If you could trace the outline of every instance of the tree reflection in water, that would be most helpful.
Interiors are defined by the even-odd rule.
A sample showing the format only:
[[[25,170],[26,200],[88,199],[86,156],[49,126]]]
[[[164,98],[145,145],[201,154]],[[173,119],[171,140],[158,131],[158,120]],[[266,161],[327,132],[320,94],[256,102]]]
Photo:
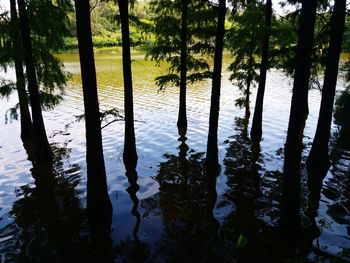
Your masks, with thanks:
[[[132,206],[131,213],[136,219],[132,234],[133,240],[129,238],[121,242],[113,248],[115,257],[121,262],[144,262],[148,258],[150,254],[150,250],[149,245],[144,243],[140,241],[138,234],[141,222],[141,215],[138,210],[139,200],[137,196],[137,192],[139,191],[139,185],[137,184],[138,176],[137,172],[132,168],[129,170],[127,169],[126,173],[130,186],[126,190],[128,193],[132,202]]]
[[[230,257],[243,262],[268,259],[270,261],[280,261],[280,255],[278,249],[279,228],[278,224],[280,212],[280,208],[279,204],[281,196],[280,186],[281,184],[281,173],[277,171],[266,171],[264,166],[263,157],[260,151],[260,144],[253,145],[248,135],[248,119],[236,117],[235,121],[235,134],[226,141],[227,147],[226,155],[224,160],[227,189],[224,195],[225,201],[233,205],[233,209],[226,217],[221,225],[220,235],[224,242],[226,250]]]
[[[332,231],[333,226],[324,218],[320,217],[318,211],[320,202],[324,202],[325,197],[328,206],[325,212],[332,219],[330,220],[346,227],[347,233],[343,231],[339,232],[333,242],[340,242],[335,240],[338,239],[342,243],[336,243],[339,252],[335,256],[335,261],[339,255],[343,259],[350,260],[350,250],[342,246],[347,239],[350,233],[350,221],[349,217],[350,205],[350,142],[349,138],[350,132],[350,115],[348,114],[350,107],[350,94],[348,90],[344,90],[338,98],[336,104],[337,104],[336,111],[334,115],[335,123],[338,124],[333,134],[330,146],[330,159],[332,164],[329,170],[322,171],[318,171],[314,174],[309,174],[309,180],[308,184],[310,193],[309,198],[309,214],[313,221],[313,229],[315,233],[313,244],[315,255],[313,259],[319,261],[324,259],[327,252],[328,248],[319,243],[318,237],[323,230]]]
[[[81,168],[77,165],[74,165],[67,170],[63,169],[62,159],[68,157],[69,150],[52,145],[56,158],[53,165],[43,165],[35,164],[31,171],[34,180],[34,185],[29,184],[22,186],[16,190],[17,197],[22,196],[14,203],[10,213],[14,220],[7,228],[12,229],[13,238],[6,245],[10,246],[5,258],[10,261],[12,260],[23,262],[66,262],[84,257],[84,251],[89,251],[89,244],[86,238],[88,234],[88,229],[85,212],[81,207],[77,192],[74,188],[80,181],[79,173]],[[26,149],[28,153],[31,149]]]
[[[157,215],[161,215],[163,224],[163,236],[161,241],[156,244],[155,254],[160,257],[159,260],[165,260],[169,262],[203,262],[212,259],[212,244],[217,235],[218,227],[218,223],[214,216],[213,211],[216,201],[216,179],[217,173],[208,175],[204,165],[203,153],[198,153],[193,150],[190,150],[186,143],[187,138],[184,135],[179,138],[180,143],[178,155],[170,154],[165,154],[166,161],[160,163],[158,173],[155,177],[160,186],[159,193],[150,198],[143,200],[141,205],[146,211],[144,217],[150,214]]]
[[[80,183],[80,167],[77,165],[73,165],[67,169],[63,165],[63,159],[68,158],[70,151],[65,147],[58,147],[58,145],[50,145],[55,154],[55,159],[52,165],[34,163],[31,172],[35,184],[30,184],[19,187],[16,191],[18,199],[14,204],[10,213],[14,219],[13,223],[8,225],[2,232],[12,237],[4,245],[8,252],[4,255],[5,261],[24,262],[73,262],[88,261],[99,256],[99,249],[93,241],[89,232],[89,224],[86,212],[81,203],[79,196],[81,193],[74,188]],[[26,148],[27,153],[32,151],[28,148]],[[105,250],[106,243],[103,244]],[[27,147],[28,143],[23,146]]]

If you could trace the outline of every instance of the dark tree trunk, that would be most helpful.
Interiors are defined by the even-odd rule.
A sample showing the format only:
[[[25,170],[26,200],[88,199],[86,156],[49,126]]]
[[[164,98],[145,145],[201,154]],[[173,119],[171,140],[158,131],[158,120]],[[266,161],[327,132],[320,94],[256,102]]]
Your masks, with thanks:
[[[246,90],[245,107],[245,117],[247,121],[247,123],[249,122],[250,114],[250,93],[251,79],[250,74],[247,78],[246,86]]]
[[[25,141],[29,140],[33,138],[33,126],[29,109],[28,104],[28,97],[26,93],[25,84],[25,79],[23,69],[23,55],[22,51],[23,49],[20,42],[19,26],[17,13],[16,2],[15,0],[10,0],[11,25],[12,32],[11,32],[13,51],[13,57],[15,66],[16,80],[16,86],[18,95],[20,110],[21,135],[22,140]]]
[[[187,47],[188,25],[188,0],[182,0],[181,7],[182,14],[181,15],[181,50],[180,61],[181,65],[180,76],[180,88],[179,109],[177,126],[179,131],[179,135],[185,136],[187,129],[187,125],[186,102],[186,98],[187,64]]]
[[[91,32],[89,0],[75,0],[76,20],[81,71],[83,90],[85,114],[86,140],[87,179],[87,204],[88,216],[91,232],[97,245],[108,241],[111,223],[112,210],[112,206],[108,195],[102,143],[100,116],[98,99],[95,67]]]
[[[247,125],[248,125],[250,116],[250,89],[253,79],[253,75],[251,72],[251,71],[254,66],[254,59],[253,55],[254,49],[256,45],[256,41],[254,40],[253,39],[250,43],[249,53],[248,64],[248,68],[246,80],[246,87],[245,96],[246,94],[245,101],[245,117]]]
[[[206,159],[207,169],[217,169],[218,163],[218,149],[217,140],[218,124],[220,105],[221,74],[222,66],[222,60],[225,28],[224,28],[226,9],[226,5],[225,0],[219,0],[218,16],[218,20],[216,34],[216,38],[214,58],[214,68],[212,84],[211,104],[210,108],[209,125],[209,129],[207,145],[207,152]]]
[[[342,37],[344,29],[346,8],[346,0],[335,0],[333,12],[331,19],[331,26],[330,41],[326,61],[326,65],[320,110],[319,115],[315,137],[312,146],[307,162],[308,170],[314,170],[314,173],[320,169],[329,168],[330,164],[328,150],[329,139],[332,120],[332,114],[337,81],[338,67],[342,42]]]
[[[308,93],[312,50],[313,44],[313,39],[315,23],[317,0],[309,0],[302,3],[296,58],[294,82],[292,99],[287,138],[285,147],[284,173],[282,190],[283,192],[281,207],[281,225],[285,240],[289,248],[293,249],[297,243],[297,239],[300,231],[300,182],[301,162],[303,133],[308,113]]]
[[[130,44],[129,25],[128,2],[127,0],[118,0],[118,2],[120,13],[122,34],[123,66],[124,88],[124,100],[125,122],[125,127],[124,148],[123,157],[124,163],[127,169],[132,170],[136,168],[138,156],[137,155],[135,138],[134,123],[133,100],[133,95],[132,76],[131,65]]]
[[[264,97],[267,71],[269,66],[268,64],[269,48],[269,42],[271,25],[272,15],[272,0],[267,0],[265,7],[265,34],[263,39],[262,48],[262,55],[260,69],[260,74],[257,94],[252,124],[251,133],[251,138],[253,142],[257,143],[261,141],[262,135],[262,127],[263,105]]]
[[[39,87],[36,76],[36,72],[34,64],[33,56],[32,47],[30,36],[30,31],[26,8],[24,0],[18,0],[18,4],[20,21],[20,25],[22,41],[24,53],[24,59],[26,67],[27,76],[29,93],[32,113],[34,133],[35,139],[35,147],[36,157],[38,162],[52,162],[53,156],[48,140],[46,132],[43,118],[41,108],[41,104],[39,94]]]

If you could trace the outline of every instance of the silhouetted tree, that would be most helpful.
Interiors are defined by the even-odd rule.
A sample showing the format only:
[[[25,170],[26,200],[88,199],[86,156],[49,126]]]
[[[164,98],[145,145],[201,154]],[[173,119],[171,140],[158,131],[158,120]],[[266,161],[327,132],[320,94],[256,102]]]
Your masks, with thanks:
[[[107,188],[105,167],[103,153],[100,117],[97,89],[96,75],[92,42],[90,18],[90,8],[88,0],[75,0],[76,20],[78,39],[81,72],[83,89],[85,116],[86,138],[87,183],[87,203],[88,217],[91,231],[97,245],[100,246],[102,259],[106,262],[110,260],[108,250],[110,248],[102,246],[100,243],[104,244],[108,242],[111,223],[112,207],[108,194]]]
[[[308,170],[328,169],[330,165],[328,149],[332,118],[333,107],[337,81],[338,67],[342,42],[342,37],[344,29],[346,8],[346,0],[336,0],[334,6],[333,13],[331,18],[330,33],[330,41],[326,61],[326,65],[320,110],[315,136],[307,162]]]
[[[71,5],[70,1],[63,1],[59,4],[55,1],[47,1],[31,0],[26,2],[26,9],[30,30],[32,50],[32,56],[39,88],[39,93],[42,110],[52,109],[63,99],[62,96],[69,74],[63,70],[63,64],[55,54],[58,52],[64,41],[64,37],[68,34],[66,12],[70,11]],[[19,94],[19,103],[7,110],[5,118],[17,120],[20,115],[23,138],[31,132],[30,125],[30,113],[27,117],[25,106],[25,101],[29,101],[21,86],[26,84],[28,74],[22,74],[24,62],[24,52],[20,32],[16,9],[16,1],[10,2],[11,19],[7,19],[7,13],[0,18],[1,34],[2,40],[0,54],[0,65],[6,72],[6,68],[14,66],[16,72],[17,86],[10,79],[2,79],[0,83],[0,96],[8,96],[15,91]]]
[[[282,200],[281,225],[284,235],[284,239],[287,243],[288,247],[292,247],[296,244],[298,235],[300,231],[300,217],[299,215],[300,205],[299,201],[300,197],[300,187],[301,157],[303,146],[302,141],[305,124],[308,114],[308,95],[311,59],[316,12],[317,0],[310,0],[308,1],[303,1],[301,11],[295,67],[295,71],[292,100],[290,114],[287,136],[285,147],[284,173],[282,190],[283,194]]]
[[[266,0],[265,9],[265,29],[264,36],[262,44],[262,55],[261,59],[259,81],[258,88],[255,106],[253,119],[251,131],[251,137],[253,142],[257,142],[261,141],[262,133],[262,125],[263,105],[265,89],[267,71],[269,67],[269,43],[271,27],[272,13],[272,4],[271,0]]]
[[[221,76],[222,66],[222,59],[224,42],[225,24],[226,4],[225,0],[219,0],[217,26],[215,47],[214,62],[214,69],[212,83],[211,103],[210,108],[209,125],[209,129],[207,145],[206,160],[207,168],[216,170],[218,165],[218,149],[217,140],[218,124],[220,105]]]
[[[168,74],[156,77],[156,83],[162,91],[169,85],[180,86],[179,104],[179,109],[177,125],[179,131],[179,135],[185,135],[187,130],[186,96],[187,84],[191,83],[211,77],[211,73],[207,61],[203,55],[211,55],[213,51],[213,44],[211,40],[214,29],[214,13],[210,5],[205,1],[198,1],[178,0],[174,1],[168,0],[150,1],[152,11],[157,15],[152,19],[154,26],[149,29],[156,37],[155,41],[147,55],[157,62],[166,61],[170,64]]]
[[[245,115],[248,120],[250,116],[250,99],[251,89],[259,79],[257,71],[259,67],[259,63],[257,63],[257,56],[261,54],[260,49],[264,30],[261,30],[264,18],[262,5],[256,1],[239,1],[234,1],[237,6],[233,10],[231,14],[231,19],[234,22],[230,31],[228,46],[233,56],[233,60],[229,67],[231,72],[230,80],[236,85],[237,85],[243,96],[236,99],[235,102],[237,106],[245,108]],[[245,10],[237,10],[239,6]]]
[[[133,100],[133,95],[132,76],[131,65],[130,44],[129,23],[128,0],[118,0],[120,15],[122,34],[123,65],[124,89],[124,101],[125,123],[124,151],[123,156],[124,163],[127,169],[135,169],[137,164],[137,155],[135,139],[134,123]]]
[[[29,24],[27,14],[26,8],[24,0],[18,0],[18,4],[20,23],[22,42],[24,54],[24,59],[26,67],[28,86],[32,115],[34,132],[35,132],[36,149],[35,149],[37,161],[42,162],[52,162],[53,157],[51,151],[46,133],[44,122],[41,109],[41,103],[39,93],[39,86],[37,80],[36,72],[34,64]]]
[[[188,18],[188,0],[181,0],[181,31],[180,42],[181,40],[180,47],[180,62],[181,66],[180,71],[180,90],[179,109],[177,126],[179,131],[179,135],[185,135],[187,130],[187,124],[186,103],[187,69],[187,52]]]
[[[27,140],[32,138],[33,134],[33,125],[28,105],[28,97],[26,91],[25,78],[23,70],[23,56],[22,51],[23,49],[20,42],[19,26],[17,13],[16,2],[15,0],[10,0],[11,26],[12,47],[13,51],[12,51],[15,68],[16,78],[16,87],[18,95],[20,111],[21,135],[22,140]]]

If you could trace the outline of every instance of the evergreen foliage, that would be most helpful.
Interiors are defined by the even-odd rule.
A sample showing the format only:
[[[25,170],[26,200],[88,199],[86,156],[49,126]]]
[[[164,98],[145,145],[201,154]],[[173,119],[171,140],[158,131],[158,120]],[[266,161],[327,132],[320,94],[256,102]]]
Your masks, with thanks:
[[[180,86],[180,73],[181,69],[180,56],[180,48],[181,42],[180,38],[181,12],[181,1],[162,0],[160,1],[150,1],[151,12],[155,15],[151,18],[152,24],[148,32],[154,35],[155,40],[152,46],[146,55],[159,64],[163,60],[170,64],[168,74],[157,77],[156,82],[160,90],[164,90],[167,86]],[[211,77],[210,67],[206,58],[212,55],[214,47],[213,38],[215,31],[215,12],[212,6],[204,1],[190,1],[188,8],[188,33],[187,37],[188,41],[187,50],[187,83],[193,83]]]

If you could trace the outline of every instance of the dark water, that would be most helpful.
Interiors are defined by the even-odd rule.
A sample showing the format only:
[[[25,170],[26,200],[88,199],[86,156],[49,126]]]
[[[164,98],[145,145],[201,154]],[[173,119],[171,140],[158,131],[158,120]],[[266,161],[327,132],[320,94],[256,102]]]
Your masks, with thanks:
[[[286,77],[280,71],[271,70],[268,74],[261,149],[252,149],[249,137],[250,123],[244,119],[244,111],[235,107],[234,101],[239,95],[238,89],[230,84],[227,73],[223,73],[223,81],[219,129],[219,157],[221,166],[219,174],[206,174],[203,164],[206,146],[210,97],[210,81],[199,83],[188,88],[188,132],[185,138],[179,138],[176,126],[178,98],[178,90],[174,87],[158,93],[153,79],[165,71],[164,65],[155,67],[153,62],[146,61],[141,56],[135,56],[133,67],[135,91],[135,128],[139,159],[136,173],[126,175],[122,160],[124,122],[116,122],[103,129],[103,139],[108,181],[108,189],[113,206],[113,216],[111,232],[112,244],[110,250],[116,262],[246,262],[266,258],[272,261],[278,261],[280,238],[278,226],[280,213],[281,185],[283,162],[283,150],[288,122],[292,80]],[[86,173],[84,123],[76,121],[76,116],[83,114],[83,108],[78,59],[77,55],[63,55],[66,69],[73,74],[68,86],[62,104],[53,110],[44,113],[47,130],[57,158],[55,168],[32,167],[19,136],[19,122],[0,124],[0,250],[1,260],[7,262],[63,262],[88,260],[96,251],[90,237],[86,217]],[[332,159],[332,165],[325,178],[321,191],[316,188],[308,189],[306,170],[303,169],[301,207],[302,233],[296,261],[350,261],[350,147],[349,138],[341,132],[339,127],[334,126],[330,148]],[[96,56],[100,102],[101,109],[123,108],[123,100],[120,56],[111,54]],[[305,131],[305,149],[303,155],[307,156],[313,137],[317,120],[320,96],[319,90],[311,90],[309,96],[310,112]],[[16,103],[16,95],[0,103],[0,116],[4,116],[7,109]],[[10,78],[14,77],[12,71],[0,74]],[[255,101],[255,89],[251,97]],[[340,80],[339,89],[344,87]],[[226,66],[230,60],[225,57]]]

